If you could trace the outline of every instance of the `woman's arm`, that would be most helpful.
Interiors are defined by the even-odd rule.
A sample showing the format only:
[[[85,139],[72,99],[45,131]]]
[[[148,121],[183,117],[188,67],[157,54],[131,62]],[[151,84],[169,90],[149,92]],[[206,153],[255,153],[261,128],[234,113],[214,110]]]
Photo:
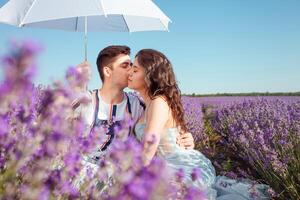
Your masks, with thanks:
[[[146,114],[146,127],[144,131],[143,144],[143,151],[142,153],[144,164],[147,165],[150,163],[156,152],[160,141],[160,135],[163,131],[168,120],[169,114],[170,109],[167,103],[163,98],[159,97],[153,100],[152,100],[149,106],[148,111]]]

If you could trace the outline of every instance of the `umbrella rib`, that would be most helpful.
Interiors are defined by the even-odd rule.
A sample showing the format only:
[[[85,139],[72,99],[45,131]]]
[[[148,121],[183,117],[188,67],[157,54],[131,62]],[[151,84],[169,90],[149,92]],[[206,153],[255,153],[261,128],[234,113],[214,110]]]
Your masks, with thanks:
[[[126,26],[128,30],[128,32],[131,32],[127,23],[123,14],[122,17]]]
[[[103,1],[101,0],[100,1],[100,2],[103,12],[106,18],[106,16],[107,16],[103,5]]]
[[[151,3],[156,7],[157,7],[159,11],[163,14],[164,14],[162,10],[152,1],[149,2]],[[165,16],[169,22],[172,22],[170,18],[169,20],[169,17]],[[159,18],[160,20],[160,17]]]
[[[78,29],[78,17],[76,17],[75,32],[76,31],[77,33]]]
[[[105,17],[107,17],[103,4],[102,0],[100,0],[100,7],[99,4],[95,1],[97,0],[94,0],[100,11],[101,11],[101,8],[103,12]]]
[[[37,0],[33,0],[35,1],[33,2],[28,10],[25,15],[21,23],[20,22],[20,27],[22,27],[24,22],[27,17],[29,13],[36,1]]]
[[[169,32],[169,30],[167,26],[165,26],[165,25],[159,17],[160,22],[161,22],[168,32]]]

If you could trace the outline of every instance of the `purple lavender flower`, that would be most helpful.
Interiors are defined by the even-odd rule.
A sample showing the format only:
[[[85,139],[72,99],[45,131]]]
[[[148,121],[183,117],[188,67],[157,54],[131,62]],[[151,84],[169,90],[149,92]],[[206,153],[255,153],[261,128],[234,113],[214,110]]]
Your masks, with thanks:
[[[201,177],[201,170],[198,168],[194,168],[191,174],[191,177],[193,181],[195,181]]]

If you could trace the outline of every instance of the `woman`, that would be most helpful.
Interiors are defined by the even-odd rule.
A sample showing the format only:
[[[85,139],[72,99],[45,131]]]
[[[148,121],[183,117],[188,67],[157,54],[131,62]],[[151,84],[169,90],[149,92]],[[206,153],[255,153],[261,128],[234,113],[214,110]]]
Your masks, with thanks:
[[[194,150],[185,150],[180,148],[176,143],[176,135],[181,133],[187,131],[184,118],[184,112],[181,100],[180,91],[178,87],[173,69],[171,64],[167,57],[160,52],[150,49],[144,49],[137,53],[128,81],[128,87],[139,92],[143,99],[146,105],[145,115],[141,117],[135,126],[135,133],[137,138],[143,141],[144,146],[143,155],[144,164],[147,166],[155,154],[166,161],[168,167],[173,170],[183,169],[185,175],[184,178],[185,183],[200,187],[206,189],[208,198],[211,199],[250,199],[249,188],[250,184],[240,183],[225,177],[216,177],[215,170],[210,161],[201,152]],[[201,169],[201,177],[197,180],[193,182],[190,175],[195,167]]]

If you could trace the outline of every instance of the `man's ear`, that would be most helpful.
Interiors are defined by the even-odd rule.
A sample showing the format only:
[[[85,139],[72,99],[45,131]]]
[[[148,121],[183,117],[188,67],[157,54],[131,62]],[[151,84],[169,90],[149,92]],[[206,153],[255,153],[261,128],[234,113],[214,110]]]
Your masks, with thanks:
[[[109,77],[110,77],[112,72],[111,70],[112,69],[108,67],[104,67],[103,70],[104,76]]]

